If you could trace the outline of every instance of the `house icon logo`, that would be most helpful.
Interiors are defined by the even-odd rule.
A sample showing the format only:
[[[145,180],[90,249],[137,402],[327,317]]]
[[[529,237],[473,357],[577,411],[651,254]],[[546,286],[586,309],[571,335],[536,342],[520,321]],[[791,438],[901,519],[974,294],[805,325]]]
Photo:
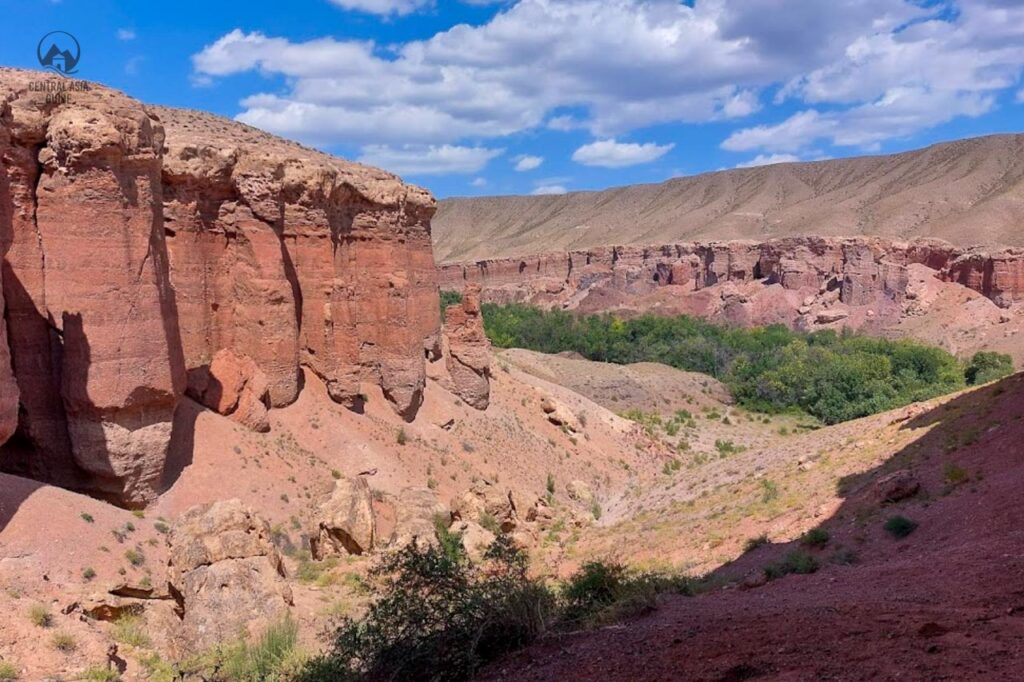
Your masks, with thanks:
[[[40,65],[64,76],[68,76],[77,72],[76,68],[80,60],[81,52],[79,43],[75,37],[69,33],[62,31],[53,31],[43,36],[37,47],[37,55]]]

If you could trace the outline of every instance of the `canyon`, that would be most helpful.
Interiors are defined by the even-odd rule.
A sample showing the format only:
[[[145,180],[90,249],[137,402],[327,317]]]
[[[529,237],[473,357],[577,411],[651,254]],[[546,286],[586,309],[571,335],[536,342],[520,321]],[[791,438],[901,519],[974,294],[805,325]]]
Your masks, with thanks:
[[[651,312],[663,315],[689,314],[745,326],[779,324],[806,331],[848,328],[875,334],[891,332],[921,338],[959,354],[993,348],[1024,358],[1019,332],[1020,301],[1024,295],[1024,248],[959,247],[937,239],[896,241],[880,237],[789,237],[764,241],[720,241],[649,246],[608,246],[574,251],[439,265],[440,287],[458,291],[468,285],[482,287],[484,301],[496,303],[526,303],[587,313],[613,312],[629,315]]]

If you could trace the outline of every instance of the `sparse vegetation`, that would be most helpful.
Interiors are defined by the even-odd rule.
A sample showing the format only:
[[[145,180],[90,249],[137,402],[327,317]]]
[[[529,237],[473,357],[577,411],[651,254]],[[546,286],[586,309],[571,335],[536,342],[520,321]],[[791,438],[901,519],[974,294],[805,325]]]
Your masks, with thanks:
[[[408,441],[408,436],[404,429],[405,428],[400,428],[396,436],[396,442],[400,445],[405,445]]]
[[[93,580],[96,576],[96,571],[91,567],[86,567],[82,572],[82,576],[84,580],[89,581]]]
[[[715,441],[715,447],[718,452],[720,457],[725,457],[734,454],[742,453],[746,449],[745,447],[736,445],[733,441],[719,439]]]
[[[55,649],[64,653],[69,653],[75,651],[77,648],[77,642],[73,635],[64,631],[60,631],[53,634],[51,642]]]
[[[8,682],[19,679],[20,672],[17,666],[8,661],[0,661],[0,682]]]
[[[903,516],[898,515],[889,518],[884,525],[884,529],[895,538],[900,539],[904,538],[910,535],[919,526],[916,522]]]
[[[777,499],[779,495],[778,487],[776,483],[768,479],[760,479],[761,493],[761,501],[764,503],[768,503]]]
[[[750,552],[762,546],[770,544],[770,540],[766,534],[761,535],[753,538],[749,538],[744,545],[744,552]]]
[[[88,523],[94,523],[95,521],[94,517],[90,514],[83,511],[80,515],[81,519]]]
[[[814,528],[804,533],[800,538],[800,543],[805,546],[815,548],[821,548],[828,544],[830,537],[829,532],[821,528]]]
[[[138,648],[145,648],[151,646],[151,641],[144,628],[144,624],[141,618],[137,616],[123,616],[114,623],[112,630],[112,635],[115,641],[127,645]]]
[[[52,624],[52,615],[48,607],[42,604],[36,603],[29,608],[28,616],[30,621],[35,625],[42,628],[49,628]]]
[[[460,292],[442,290],[440,293],[440,306],[442,318],[444,317],[445,310],[450,306],[460,304],[462,303],[462,296]]]
[[[126,560],[134,567],[141,567],[145,562],[145,557],[142,551],[137,548],[126,550],[125,555]]]
[[[770,580],[774,580],[790,574],[808,574],[816,572],[819,567],[818,561],[811,555],[801,551],[794,550],[785,555],[781,560],[767,565],[764,569],[765,576]]]
[[[493,344],[502,348],[517,347],[548,353],[574,351],[591,360],[624,364],[649,360],[714,376],[725,383],[743,408],[764,412],[802,411],[830,424],[865,416],[957,390],[973,380],[1006,370],[1005,362],[983,356],[964,368],[949,352],[908,340],[890,340],[828,330],[809,333],[796,332],[780,325],[749,329],[728,327],[686,316],[668,318],[646,315],[626,320],[610,315],[577,316],[562,310],[547,311],[521,304],[504,305],[484,304],[483,311],[486,330]],[[721,414],[708,414],[707,419],[721,420]]]
[[[546,480],[546,490],[549,495],[554,495],[555,491],[555,480],[552,474],[548,472]]]
[[[946,483],[952,486],[960,485],[970,480],[970,475],[967,470],[953,463],[946,464],[944,471],[944,476]]]

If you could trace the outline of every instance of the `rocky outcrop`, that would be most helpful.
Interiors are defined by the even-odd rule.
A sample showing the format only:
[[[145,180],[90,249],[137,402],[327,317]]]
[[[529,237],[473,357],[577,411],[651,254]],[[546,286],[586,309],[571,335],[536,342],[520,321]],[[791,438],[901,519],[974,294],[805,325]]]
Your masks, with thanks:
[[[182,651],[200,651],[235,638],[242,632],[254,633],[268,623],[285,615],[292,600],[281,559],[271,541],[270,524],[236,499],[191,508],[177,521],[168,536],[169,553],[168,580],[180,619],[180,633],[176,638]]]
[[[402,417],[412,420],[421,402],[425,381],[424,354],[440,357],[440,318],[429,230],[435,203],[428,193],[387,173],[327,156],[218,117],[145,105],[96,84],[71,93],[70,101],[54,103],[29,85],[45,75],[0,68],[0,245],[7,348],[0,342],[0,441],[5,441],[17,413],[17,432],[0,454],[1,469],[85,491],[127,506],[143,506],[159,492],[175,409],[191,377],[191,393],[204,404],[256,430],[267,429],[266,408],[286,405],[297,398],[303,366],[323,378],[333,399],[357,408],[361,381],[377,383]]]
[[[425,381],[424,352],[439,353],[439,312],[429,230],[435,202],[426,191],[404,184],[388,173],[343,161],[205,114],[155,107],[154,111],[168,131],[163,165],[164,221],[181,325],[186,366],[203,366],[222,347],[249,354],[268,377],[271,406],[290,404],[299,392],[300,365],[310,368],[325,381],[333,399],[350,404],[357,400],[360,380],[378,383],[399,412],[411,420],[420,404]]]
[[[847,238],[792,237],[761,242],[747,241],[672,244],[654,247],[604,247],[524,258],[487,260],[439,267],[441,288],[461,290],[472,284],[482,286],[484,300],[501,303],[526,302],[589,312],[627,307],[642,300],[644,309],[660,309],[667,313],[686,313],[715,317],[742,324],[783,323],[802,328],[836,324],[861,326],[899,315],[920,284],[922,267],[938,282],[956,282],[984,295],[1003,308],[1024,297],[1024,249],[989,251],[962,248],[937,240],[897,241],[869,237]]]
[[[374,549],[376,541],[376,525],[371,490],[365,478],[359,477],[354,479],[344,478],[336,481],[334,490],[329,500],[318,509],[316,516],[316,535],[310,541],[313,558],[320,559],[334,555],[362,555]]]
[[[454,392],[468,404],[477,409],[484,410],[489,406],[490,388],[490,344],[484,330],[480,306],[480,287],[476,284],[469,284],[464,289],[462,303],[448,306],[445,312],[444,330],[446,365],[452,381]]]
[[[154,496],[163,471],[174,409],[186,384],[161,219],[161,158],[165,132],[141,104],[106,88],[75,93],[73,104],[47,105],[44,94],[27,90],[34,73],[3,71],[0,76],[0,155],[3,159],[0,236],[4,253],[3,284],[13,368],[20,392],[20,433],[31,448],[31,456],[9,467],[36,477],[87,486],[93,492],[130,506],[141,506]],[[76,470],[78,480],[66,480]]]
[[[233,351],[223,349],[218,351],[209,365],[195,368],[188,373],[187,394],[201,404],[257,432],[265,432],[270,430],[267,411],[267,404],[269,400],[269,385],[265,374],[249,356],[237,356]]]
[[[420,543],[431,543],[436,541],[436,531],[438,522],[448,527],[451,521],[451,512],[438,499],[437,495],[432,489],[424,487],[407,487],[400,491],[395,504],[396,510],[395,530],[389,544],[399,547],[415,542]]]

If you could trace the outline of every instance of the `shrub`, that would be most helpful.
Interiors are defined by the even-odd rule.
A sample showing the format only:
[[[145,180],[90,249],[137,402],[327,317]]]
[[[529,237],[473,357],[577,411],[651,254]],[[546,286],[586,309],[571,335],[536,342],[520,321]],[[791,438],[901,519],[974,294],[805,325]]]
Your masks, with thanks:
[[[400,428],[396,436],[396,440],[399,445],[405,445],[408,441],[408,437],[404,429],[405,428]]]
[[[591,502],[590,509],[592,515],[596,522],[601,519],[603,512],[601,505],[597,499],[593,499]]]
[[[500,533],[501,531],[500,525],[494,515],[482,510],[479,516],[478,522],[480,526],[496,535]]]
[[[762,491],[761,499],[763,503],[768,503],[778,498],[779,492],[777,484],[769,479],[761,479],[760,484]]]
[[[121,682],[122,678],[116,670],[108,668],[104,666],[92,666],[75,676],[77,680],[81,680],[85,682]]]
[[[95,519],[90,513],[83,512],[79,515],[81,519],[88,523],[94,523]]]
[[[19,679],[20,674],[18,667],[8,661],[0,661],[0,682],[8,682]]]
[[[62,631],[54,633],[51,640],[54,647],[58,650],[65,653],[69,653],[77,649],[77,642],[72,634]]]
[[[749,538],[744,545],[744,552],[750,552],[762,546],[769,544],[770,540],[766,534],[761,535],[753,538]]]
[[[28,615],[31,622],[38,627],[47,628],[52,625],[52,616],[49,610],[45,605],[36,603],[32,605],[29,609]]]
[[[975,354],[964,369],[964,377],[968,385],[979,385],[1003,378],[1013,373],[1014,369],[1013,361],[1010,355],[993,352],[982,351]]]
[[[944,469],[944,477],[946,482],[951,485],[960,485],[970,480],[970,475],[967,470],[950,462]]]
[[[284,679],[280,674],[282,668],[293,654],[297,640],[298,627],[289,615],[285,618],[269,626],[256,642],[251,644],[245,639],[240,640],[226,649],[223,662],[223,670],[227,679],[240,682],[257,682]]]
[[[461,304],[463,299],[461,293],[454,291],[448,291],[442,290],[440,293],[440,303],[442,319],[443,319],[446,308],[452,305]]]
[[[746,449],[742,446],[738,446],[730,440],[722,440],[720,439],[715,441],[715,446],[721,457],[725,457],[732,454],[737,454],[742,452]]]
[[[884,523],[884,529],[895,538],[900,539],[907,537],[918,527],[917,523],[903,516],[892,516]]]
[[[549,495],[553,495],[555,492],[555,480],[552,474],[548,472],[546,480],[546,489]]]
[[[820,548],[825,546],[829,542],[830,536],[829,532],[821,528],[816,528],[808,531],[800,537],[800,543],[806,547]]]
[[[145,557],[142,551],[137,548],[130,549],[125,552],[125,558],[132,566],[137,567],[142,566],[145,562]]]
[[[812,556],[806,553],[799,551],[791,551],[784,557],[780,561],[774,562],[765,567],[764,572],[766,577],[771,580],[777,579],[790,574],[810,574],[816,572],[819,567],[817,560]]]
[[[151,641],[144,628],[144,624],[141,618],[137,616],[123,616],[114,623],[112,630],[112,635],[115,641],[124,644],[138,648],[146,648],[151,646]]]
[[[96,571],[91,567],[86,567],[82,572],[82,576],[85,581],[90,581],[96,577]]]
[[[370,575],[381,584],[381,591],[362,620],[345,619],[335,635],[330,653],[312,660],[298,679],[308,682],[365,679],[438,680],[468,680],[483,664],[528,643],[545,630],[555,601],[543,584],[527,577],[527,557],[501,536],[486,550],[483,567],[472,564],[462,552],[449,553],[440,547],[412,544],[384,557]]]

